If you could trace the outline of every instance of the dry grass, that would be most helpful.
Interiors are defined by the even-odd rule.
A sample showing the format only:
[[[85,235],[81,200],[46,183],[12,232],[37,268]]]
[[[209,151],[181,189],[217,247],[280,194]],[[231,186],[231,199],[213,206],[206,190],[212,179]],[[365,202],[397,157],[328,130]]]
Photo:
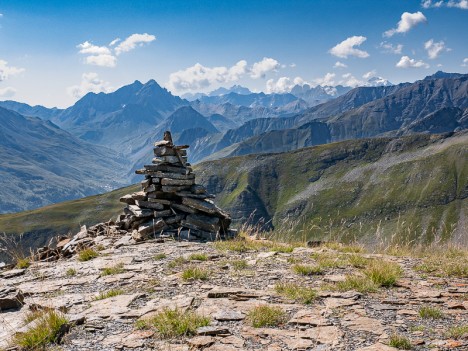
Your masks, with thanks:
[[[247,315],[247,319],[253,327],[258,328],[269,326],[277,326],[287,321],[287,316],[283,309],[279,307],[266,305],[259,305],[250,310]]]
[[[430,306],[421,306],[418,312],[420,317],[424,319],[441,319],[444,317],[443,313],[439,308]]]
[[[210,322],[209,317],[203,316],[191,311],[184,311],[177,309],[174,310],[166,309],[150,318],[138,320],[135,325],[137,329],[155,329],[160,337],[166,339],[194,335],[199,327],[209,326]]]
[[[319,275],[323,274],[323,268],[317,265],[310,265],[296,264],[292,266],[292,270],[297,274],[306,276],[315,275]]]
[[[316,297],[317,297],[317,293],[314,289],[303,286],[293,283],[279,283],[274,287],[277,293],[286,297],[297,301],[304,304],[310,304],[315,301]]]
[[[118,274],[125,272],[124,265],[123,263],[119,263],[115,265],[110,267],[106,267],[101,270],[101,276],[115,275]]]
[[[68,320],[64,315],[53,310],[41,313],[36,313],[33,315],[28,315],[26,322],[30,322],[35,321],[33,326],[25,333],[16,333],[12,341],[13,346],[18,347],[23,350],[44,350],[50,344],[59,342],[61,337],[65,330],[65,326],[68,324]]]
[[[99,295],[95,296],[93,300],[96,301],[105,299],[117,296],[124,294],[124,290],[120,289],[112,289],[107,291],[99,293]]]
[[[403,336],[396,334],[391,334],[389,342],[389,346],[394,347],[400,350],[410,350],[412,349],[412,345],[409,339],[404,336]]]
[[[183,271],[181,276],[183,280],[187,281],[190,280],[208,280],[210,275],[209,271],[207,269],[198,267],[189,267]]]
[[[82,262],[88,261],[95,258],[99,256],[99,253],[95,250],[91,248],[86,248],[88,249],[84,249],[78,252],[78,260]]]

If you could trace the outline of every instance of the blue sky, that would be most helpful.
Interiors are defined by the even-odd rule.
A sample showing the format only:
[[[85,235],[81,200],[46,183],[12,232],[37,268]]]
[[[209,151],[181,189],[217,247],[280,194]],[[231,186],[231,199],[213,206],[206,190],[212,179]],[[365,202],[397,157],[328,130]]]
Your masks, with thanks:
[[[466,37],[468,30],[468,0],[419,1],[403,0],[353,1],[349,0],[229,1],[137,1],[27,1],[0,0],[0,99],[12,99],[29,103],[63,107],[69,106],[88,91],[111,91],[137,79],[143,82],[153,79],[177,94],[199,91],[210,91],[220,86],[243,85],[255,91],[286,92],[296,83],[360,85],[373,76],[380,76],[394,83],[417,80],[438,70],[468,72],[468,47]]]

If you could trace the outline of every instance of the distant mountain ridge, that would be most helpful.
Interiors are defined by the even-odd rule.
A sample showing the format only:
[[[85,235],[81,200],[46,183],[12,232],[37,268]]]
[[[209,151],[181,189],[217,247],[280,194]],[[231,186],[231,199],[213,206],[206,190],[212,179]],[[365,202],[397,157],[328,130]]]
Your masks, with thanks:
[[[0,213],[16,212],[35,208],[62,201],[79,198],[90,195],[107,191],[128,184],[129,179],[125,178],[125,170],[129,165],[122,159],[117,157],[112,150],[87,143],[69,134],[51,122],[42,120],[36,117],[26,117],[12,111],[0,107]]]

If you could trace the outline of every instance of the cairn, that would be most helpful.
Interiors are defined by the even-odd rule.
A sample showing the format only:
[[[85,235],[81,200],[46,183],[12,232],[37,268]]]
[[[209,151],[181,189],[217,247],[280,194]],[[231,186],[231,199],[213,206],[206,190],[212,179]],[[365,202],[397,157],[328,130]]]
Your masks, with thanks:
[[[136,170],[136,174],[144,175],[145,179],[141,183],[142,191],[123,196],[120,201],[127,204],[124,210],[124,214],[120,215],[117,223],[121,229],[132,231],[133,238],[138,241],[163,235],[172,235],[182,239],[203,241],[230,236],[229,226],[231,222],[230,216],[215,205],[211,200],[214,196],[207,193],[205,187],[196,184],[195,177],[191,166],[187,161],[187,151],[188,145],[177,146],[173,144],[171,133],[166,130],[163,140],[154,143],[154,157],[151,165],[145,165],[143,169]]]

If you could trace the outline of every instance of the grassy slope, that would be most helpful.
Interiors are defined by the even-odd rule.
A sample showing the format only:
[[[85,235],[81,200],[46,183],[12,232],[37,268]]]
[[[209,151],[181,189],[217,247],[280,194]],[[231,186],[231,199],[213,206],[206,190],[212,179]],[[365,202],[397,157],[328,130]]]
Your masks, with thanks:
[[[317,146],[280,154],[251,155],[203,163],[196,166],[197,179],[217,195],[217,203],[232,213],[234,220],[243,221],[256,209],[259,217],[266,217],[278,229],[285,218],[291,218],[296,236],[301,236],[301,228],[306,228],[308,236],[320,237],[337,231],[348,236],[360,235],[375,238],[375,233],[388,237],[395,234],[399,237],[427,242],[432,240],[435,233],[444,237],[451,236],[453,226],[458,225],[458,231],[454,234],[466,235],[466,219],[468,212],[468,133],[448,138],[424,135],[392,139],[388,138],[355,140]],[[13,233],[30,232],[28,241],[40,246],[51,236],[78,230],[80,224],[92,224],[114,218],[124,206],[117,201],[120,196],[137,190],[137,185],[103,194],[61,203],[31,211],[4,215],[0,215],[0,232]]]

